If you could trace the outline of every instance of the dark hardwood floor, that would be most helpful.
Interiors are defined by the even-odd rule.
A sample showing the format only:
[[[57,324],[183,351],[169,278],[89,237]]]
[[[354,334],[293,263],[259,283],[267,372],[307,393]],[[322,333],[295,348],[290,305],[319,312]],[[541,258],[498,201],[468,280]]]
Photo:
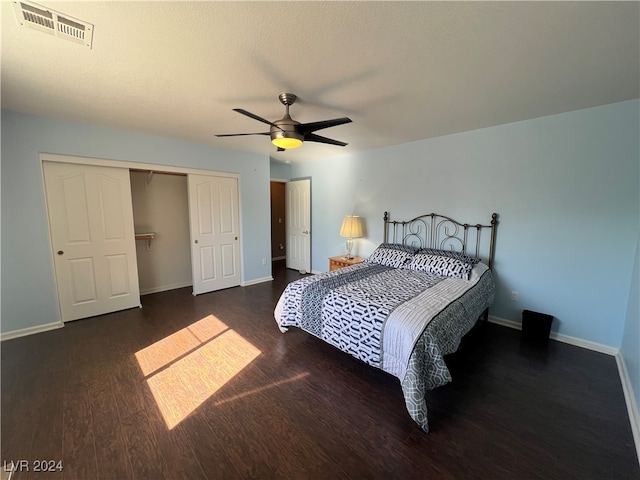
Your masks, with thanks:
[[[141,308],[69,323],[64,328],[1,343],[1,462],[24,461],[13,479],[229,479],[242,478],[333,479],[391,478],[480,479],[640,479],[640,472],[615,358],[553,341],[546,346],[522,344],[519,332],[492,324],[478,326],[465,338],[458,353],[447,357],[454,381],[427,394],[431,433],[422,433],[407,415],[398,380],[342,353],[298,329],[281,334],[273,318],[273,307],[287,282],[300,276],[276,263],[273,282],[192,297],[189,288],[145,296]],[[34,472],[35,466],[53,467],[51,472]]]

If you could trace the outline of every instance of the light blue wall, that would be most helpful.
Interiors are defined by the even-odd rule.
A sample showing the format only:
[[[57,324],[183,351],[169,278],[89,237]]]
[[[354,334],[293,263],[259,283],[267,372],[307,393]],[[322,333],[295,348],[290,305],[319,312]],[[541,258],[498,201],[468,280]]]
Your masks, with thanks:
[[[48,231],[41,167],[38,154],[41,152],[210,170],[239,174],[243,264],[242,279],[246,282],[271,277],[271,265],[262,266],[262,258],[270,258],[270,224],[269,189],[270,167],[268,157],[217,148],[131,132],[2,111],[1,123],[2,143],[1,150],[2,172],[2,216],[1,329],[3,333],[58,321],[59,317]]]
[[[389,209],[393,218],[404,219],[433,211],[467,222],[489,221],[492,212],[499,213],[495,268],[497,294],[491,315],[519,322],[523,308],[555,315],[554,331],[616,348],[621,346],[626,317],[639,224],[639,100],[624,102],[426,140],[308,163],[292,164],[292,177],[310,177],[312,184],[312,270],[328,270],[327,257],[344,252],[344,243],[338,234],[343,215],[353,213],[365,217],[369,237],[355,241],[360,254],[368,255],[382,239],[382,213]],[[519,303],[510,302],[510,291],[519,291]]]
[[[629,297],[627,315],[621,351],[629,374],[636,400],[636,405],[640,405],[640,235],[639,233],[635,257],[634,267]]]
[[[405,218],[430,211],[442,212],[466,221],[488,220],[493,211],[500,213],[495,270],[499,289],[491,315],[518,321],[524,308],[556,315],[554,331],[622,349],[626,358],[637,359],[637,315],[632,307],[638,300],[637,283],[632,283],[639,231],[639,102],[635,100],[427,140],[320,161],[286,166],[287,178],[312,178],[312,269],[327,271],[327,257],[344,252],[344,240],[337,235],[343,215],[350,213],[365,216],[369,237],[355,241],[359,254],[368,255],[382,239],[382,211],[389,210],[394,218]],[[58,314],[38,152],[44,152],[240,173],[244,263],[243,281],[266,278],[271,274],[270,265],[262,266],[261,259],[269,256],[269,178],[283,178],[264,157],[141,134],[2,111],[2,333],[58,320]],[[509,301],[511,289],[520,293],[519,303]],[[638,364],[626,360],[632,371]]]
[[[274,160],[270,160],[270,178],[276,180],[287,180],[291,179],[291,164],[282,163]]]

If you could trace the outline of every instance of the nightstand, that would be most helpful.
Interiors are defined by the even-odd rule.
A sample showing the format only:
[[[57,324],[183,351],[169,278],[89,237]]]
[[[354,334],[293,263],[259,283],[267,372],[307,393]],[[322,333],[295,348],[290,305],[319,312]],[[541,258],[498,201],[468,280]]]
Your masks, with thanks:
[[[360,263],[366,260],[362,257],[355,257],[351,259],[348,259],[344,256],[338,256],[334,257],[329,257],[329,270],[332,271],[341,268]]]

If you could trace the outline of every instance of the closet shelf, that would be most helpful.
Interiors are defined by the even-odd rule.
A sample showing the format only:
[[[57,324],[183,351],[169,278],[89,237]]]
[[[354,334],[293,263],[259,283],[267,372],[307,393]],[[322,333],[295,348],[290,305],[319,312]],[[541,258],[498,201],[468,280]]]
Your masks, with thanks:
[[[155,232],[150,232],[148,233],[136,233],[135,235],[135,239],[138,240],[150,240],[154,239],[155,235]]]
[[[147,243],[147,251],[151,251],[151,243],[155,236],[155,232],[147,232],[145,233],[136,233],[135,236],[135,240],[145,240]]]

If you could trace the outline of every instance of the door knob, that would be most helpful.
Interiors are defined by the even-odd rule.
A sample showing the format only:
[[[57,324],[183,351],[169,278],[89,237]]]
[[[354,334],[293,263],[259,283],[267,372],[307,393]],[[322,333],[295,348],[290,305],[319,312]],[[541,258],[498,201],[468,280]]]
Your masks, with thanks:
[[[63,255],[64,253],[64,251],[60,250],[56,253],[59,255]]]
[[[301,233],[305,234],[309,234],[309,231],[304,231]]]
[[[193,242],[196,244],[198,244],[198,240],[197,239]]]

